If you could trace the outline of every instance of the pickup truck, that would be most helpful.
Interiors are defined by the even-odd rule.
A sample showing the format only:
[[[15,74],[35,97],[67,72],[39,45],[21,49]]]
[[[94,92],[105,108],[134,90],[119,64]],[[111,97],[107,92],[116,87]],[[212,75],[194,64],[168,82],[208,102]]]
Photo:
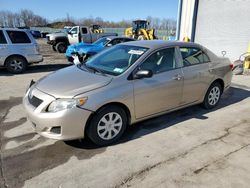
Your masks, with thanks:
[[[52,49],[60,53],[65,53],[68,45],[73,44],[80,43],[78,42],[90,43],[94,42],[100,38],[104,37],[113,36],[118,36],[118,34],[116,33],[95,33],[93,29],[93,28],[85,26],[73,26],[72,29],[67,32],[62,32],[54,33],[46,35],[47,41],[48,44],[52,45]]]

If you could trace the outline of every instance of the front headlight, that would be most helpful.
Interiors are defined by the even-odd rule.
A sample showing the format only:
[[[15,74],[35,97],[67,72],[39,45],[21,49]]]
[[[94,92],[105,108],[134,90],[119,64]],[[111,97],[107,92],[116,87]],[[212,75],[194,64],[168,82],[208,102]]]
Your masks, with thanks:
[[[48,107],[47,111],[50,112],[56,112],[67,109],[70,109],[77,106],[81,106],[85,104],[87,100],[87,98],[82,98],[78,99],[58,99],[52,102]]]

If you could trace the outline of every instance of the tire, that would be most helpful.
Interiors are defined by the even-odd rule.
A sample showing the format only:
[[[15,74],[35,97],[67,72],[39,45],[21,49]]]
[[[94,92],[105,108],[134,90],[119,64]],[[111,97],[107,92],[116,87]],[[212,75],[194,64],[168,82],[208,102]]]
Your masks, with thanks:
[[[61,53],[65,53],[67,48],[67,46],[64,42],[60,42],[56,44],[56,48],[55,46],[57,52]]]
[[[87,134],[91,141],[100,146],[108,145],[117,141],[123,134],[126,129],[127,125],[127,116],[124,110],[121,108],[117,106],[107,106],[98,111],[91,120],[87,130]],[[109,120],[113,118],[114,122]]]
[[[56,51],[56,46],[54,45],[50,46],[52,47],[52,50],[56,52],[57,50]]]
[[[10,57],[6,60],[5,65],[7,69],[10,73],[16,74],[23,73],[27,68],[28,64],[25,58],[18,56],[14,56]]]
[[[203,107],[207,109],[211,109],[218,105],[219,101],[221,97],[222,91],[222,87],[220,83],[218,82],[216,82],[212,84],[209,88],[205,96],[203,103]]]
[[[138,36],[138,39],[136,40],[146,40],[146,38],[142,35]]]

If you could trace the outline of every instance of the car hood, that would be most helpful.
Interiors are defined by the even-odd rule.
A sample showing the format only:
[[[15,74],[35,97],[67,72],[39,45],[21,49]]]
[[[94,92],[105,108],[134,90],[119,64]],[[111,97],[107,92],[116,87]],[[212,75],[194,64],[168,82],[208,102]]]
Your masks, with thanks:
[[[111,82],[112,78],[107,76],[100,75],[97,73],[88,72],[83,70],[74,65],[69,67],[61,69],[53,73],[48,75],[37,81],[35,87],[43,92],[44,92],[55,97],[56,98],[71,98],[75,96],[107,85]]]
[[[67,34],[63,32],[58,32],[49,34],[45,35],[48,36],[51,37],[49,36],[58,37],[67,37]]]
[[[104,46],[100,44],[99,45],[93,44],[81,43],[77,43],[79,44],[72,45],[68,47],[66,52],[66,56],[71,56],[71,53],[74,52],[78,52],[80,54],[86,54],[97,53],[103,49],[104,49]]]

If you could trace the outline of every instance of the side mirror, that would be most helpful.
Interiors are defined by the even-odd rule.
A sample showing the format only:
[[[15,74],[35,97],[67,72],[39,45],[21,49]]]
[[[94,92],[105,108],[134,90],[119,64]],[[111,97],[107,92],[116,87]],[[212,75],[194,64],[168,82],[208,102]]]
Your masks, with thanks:
[[[106,47],[111,47],[113,45],[110,43],[106,45],[108,46]]]
[[[152,70],[141,70],[137,71],[134,75],[134,79],[136,79],[149,78],[153,76],[153,74]]]

